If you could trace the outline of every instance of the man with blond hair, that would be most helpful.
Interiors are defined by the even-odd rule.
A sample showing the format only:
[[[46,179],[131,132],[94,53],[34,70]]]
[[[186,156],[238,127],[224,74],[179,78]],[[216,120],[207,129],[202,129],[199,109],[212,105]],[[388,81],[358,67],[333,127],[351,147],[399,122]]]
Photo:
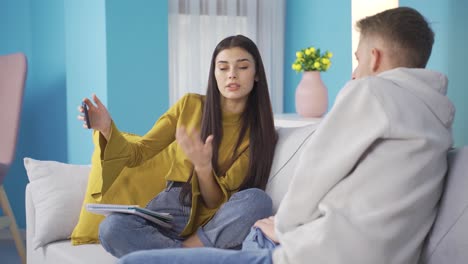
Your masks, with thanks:
[[[153,250],[136,252],[123,257],[119,263],[253,263],[257,264],[308,263],[417,263],[424,240],[432,225],[437,213],[437,204],[442,192],[443,181],[447,168],[447,152],[452,145],[451,127],[454,116],[454,107],[446,95],[447,79],[443,74],[424,69],[429,59],[434,41],[434,34],[424,17],[412,8],[401,7],[384,11],[358,21],[356,27],[361,33],[359,45],[355,54],[359,63],[352,75],[352,80],[347,83],[339,94],[333,107],[323,120],[305,147],[288,190],[275,217],[259,220],[245,241],[241,251],[206,248],[201,249]]]

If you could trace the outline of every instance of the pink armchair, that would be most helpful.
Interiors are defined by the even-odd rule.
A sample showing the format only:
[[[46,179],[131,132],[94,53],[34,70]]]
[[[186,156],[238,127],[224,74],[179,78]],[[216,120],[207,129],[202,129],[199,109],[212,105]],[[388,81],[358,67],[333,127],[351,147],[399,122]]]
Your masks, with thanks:
[[[0,146],[0,203],[4,216],[0,216],[0,228],[9,227],[15,242],[18,251],[23,263],[26,263],[26,256],[24,242],[21,237],[16,222],[15,217],[13,213],[5,191],[3,186],[3,182],[13,161],[16,147],[20,116],[23,98],[24,85],[26,77],[27,65],[25,54],[19,53],[4,56],[0,56]]]

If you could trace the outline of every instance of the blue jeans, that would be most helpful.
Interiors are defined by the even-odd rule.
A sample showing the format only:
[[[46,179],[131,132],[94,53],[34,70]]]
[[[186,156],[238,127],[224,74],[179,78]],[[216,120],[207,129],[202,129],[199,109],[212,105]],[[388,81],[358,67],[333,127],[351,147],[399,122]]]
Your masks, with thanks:
[[[257,250],[268,249],[272,250],[277,247],[277,244],[263,234],[262,230],[256,227],[252,227],[251,231],[245,239],[242,245],[242,250],[244,251]]]
[[[101,223],[99,229],[99,238],[104,249],[113,255],[119,257],[135,251],[142,250],[172,248],[181,248],[184,238],[179,235],[187,224],[190,214],[190,207],[181,205],[179,201],[179,194],[182,187],[169,187],[150,202],[146,207],[155,211],[171,213],[174,217],[172,229],[162,228],[138,216],[125,214],[113,214],[106,217]],[[258,220],[270,216],[272,212],[272,202],[269,196],[262,190],[253,188],[237,192],[232,195],[228,202],[222,205],[210,221],[204,226],[199,228],[196,233],[205,247],[228,248],[240,248],[244,238],[248,235],[250,227]]]
[[[147,264],[154,263],[163,264],[167,263],[174,264],[185,264],[189,263],[194,264],[237,264],[241,263],[260,264],[272,264],[272,251],[277,245],[265,236],[263,234],[260,229],[253,228],[245,240],[241,251],[224,249],[208,248],[194,248],[172,249],[148,250],[138,251],[127,255],[120,259],[117,264]]]

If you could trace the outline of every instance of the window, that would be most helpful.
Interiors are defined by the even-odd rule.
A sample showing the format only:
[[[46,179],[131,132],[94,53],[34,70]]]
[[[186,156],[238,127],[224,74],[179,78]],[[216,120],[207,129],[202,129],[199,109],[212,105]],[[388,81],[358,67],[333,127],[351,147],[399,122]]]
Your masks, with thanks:
[[[252,39],[258,46],[262,56],[267,76],[274,112],[282,113],[283,102],[283,67],[285,0],[169,0],[169,84],[170,104],[174,103],[186,93],[191,92],[205,94],[207,84],[210,60],[214,49],[217,43],[224,38],[231,35],[242,34]]]

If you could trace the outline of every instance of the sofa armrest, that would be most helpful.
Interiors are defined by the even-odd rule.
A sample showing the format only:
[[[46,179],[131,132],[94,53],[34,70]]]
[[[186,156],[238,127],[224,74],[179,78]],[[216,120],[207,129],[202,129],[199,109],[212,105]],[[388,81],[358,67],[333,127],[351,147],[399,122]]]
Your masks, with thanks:
[[[32,241],[34,241],[35,227],[36,218],[34,203],[31,194],[30,185],[29,182],[26,186],[25,195],[26,220],[26,239],[27,259],[29,260],[33,258],[32,255],[33,250]]]
[[[266,188],[267,194],[271,197],[273,204],[273,212],[275,214],[288,188],[291,178],[294,174],[295,168],[301,154],[302,146],[306,143],[317,128],[318,123],[315,123],[299,127],[281,127],[277,128],[278,137],[278,141],[275,149],[275,153],[269,178]]]
[[[449,166],[445,184],[443,196],[441,198],[437,218],[423,248],[420,264],[426,264],[455,263],[465,263],[468,258],[468,223],[468,192],[465,190],[468,185],[468,145],[454,150],[449,153]]]

